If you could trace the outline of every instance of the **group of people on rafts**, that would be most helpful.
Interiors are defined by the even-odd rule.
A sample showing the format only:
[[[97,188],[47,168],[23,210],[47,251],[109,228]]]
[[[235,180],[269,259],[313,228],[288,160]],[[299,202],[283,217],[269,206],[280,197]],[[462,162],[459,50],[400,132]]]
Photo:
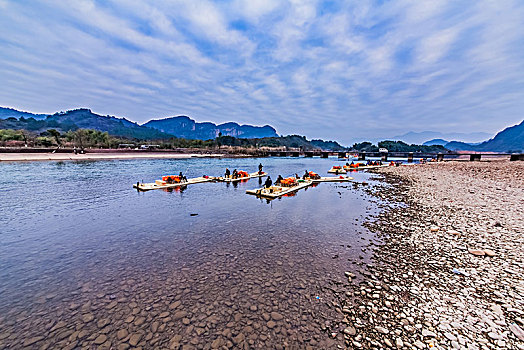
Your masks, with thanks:
[[[365,164],[367,166],[374,166],[383,165],[382,162],[383,161],[372,161],[368,160]],[[356,164],[352,161],[351,163],[346,162],[346,167],[349,167]],[[358,163],[362,165],[364,164],[362,163]]]
[[[238,172],[237,169],[234,169],[232,173],[227,167],[225,170],[225,176],[223,177],[228,178],[235,179],[240,178],[245,176],[244,172]],[[258,167],[259,171],[258,172],[259,176],[263,174],[263,165],[260,163]]]
[[[310,179],[316,179],[321,177],[317,174],[306,170],[303,176],[302,177],[303,180]],[[274,184],[276,186],[281,186],[286,179],[285,179],[280,175],[279,174]],[[265,189],[266,188],[270,188],[273,184],[272,180],[270,176],[268,176],[264,184]],[[297,181],[298,180],[302,178],[297,174],[296,173],[294,177]]]

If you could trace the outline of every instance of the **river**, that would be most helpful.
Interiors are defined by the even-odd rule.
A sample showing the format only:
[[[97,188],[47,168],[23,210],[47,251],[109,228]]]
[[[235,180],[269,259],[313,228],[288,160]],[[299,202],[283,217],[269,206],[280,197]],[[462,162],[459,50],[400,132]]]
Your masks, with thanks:
[[[150,182],[164,174],[183,172],[188,178],[204,175],[222,175],[225,168],[255,172],[260,161],[272,178],[302,173],[307,169],[324,175],[333,164],[342,164],[335,159],[299,158],[235,159],[124,160],[77,162],[0,163],[0,348],[125,348],[129,347],[202,349],[226,347],[252,348],[323,348],[344,344],[340,331],[344,328],[340,303],[344,298],[345,272],[353,272],[358,280],[370,257],[376,239],[361,223],[377,213],[377,205],[356,183],[373,182],[368,173],[352,173],[355,183],[325,183],[302,190],[294,196],[268,201],[245,194],[245,190],[260,187],[259,179],[254,179],[234,185],[222,183],[205,183],[192,185],[183,190],[138,192],[131,186],[138,181]]]

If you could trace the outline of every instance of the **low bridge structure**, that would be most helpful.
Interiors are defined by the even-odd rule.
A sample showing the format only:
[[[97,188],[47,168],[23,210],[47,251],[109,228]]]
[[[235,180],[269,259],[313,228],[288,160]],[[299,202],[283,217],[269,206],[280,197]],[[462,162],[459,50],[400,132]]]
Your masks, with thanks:
[[[387,161],[391,158],[407,158],[408,162],[413,162],[414,159],[435,159],[438,161],[451,160],[468,157],[470,161],[480,161],[484,157],[509,157],[510,161],[515,161],[519,160],[524,161],[524,153],[477,153],[473,152],[469,153],[465,152],[432,153],[426,152],[340,152],[316,150],[308,151],[290,150],[292,151],[279,150],[281,151],[264,151],[258,154],[261,156],[272,157],[316,157],[327,158],[331,156],[336,156],[341,159],[351,156],[356,157],[360,160],[365,160],[371,158],[379,158],[383,161]]]
[[[370,157],[379,157],[382,161],[386,161],[390,158],[407,158],[409,162],[413,162],[413,158],[432,159],[436,159],[437,161],[452,160],[457,159],[464,156],[469,157],[469,161],[480,161],[484,155],[484,157],[510,157],[510,161],[524,160],[524,154],[516,153],[470,153],[464,152],[433,153],[411,152],[362,152],[358,153],[350,153],[360,160],[365,160]]]

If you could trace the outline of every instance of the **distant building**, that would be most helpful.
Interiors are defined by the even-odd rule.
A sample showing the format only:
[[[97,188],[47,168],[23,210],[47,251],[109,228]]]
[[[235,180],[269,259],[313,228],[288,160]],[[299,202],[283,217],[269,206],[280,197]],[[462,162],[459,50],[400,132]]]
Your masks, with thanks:
[[[142,145],[141,144],[140,149],[155,149],[160,147],[160,145]]]

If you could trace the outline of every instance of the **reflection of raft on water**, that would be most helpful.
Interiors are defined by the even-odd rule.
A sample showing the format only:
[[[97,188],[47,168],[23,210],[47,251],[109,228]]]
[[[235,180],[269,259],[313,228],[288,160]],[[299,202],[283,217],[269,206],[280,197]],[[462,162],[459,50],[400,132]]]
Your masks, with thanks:
[[[247,180],[251,178],[256,178],[263,177],[267,176],[267,173],[263,172],[261,173],[257,172],[249,174],[247,172],[243,171],[239,171],[238,173],[238,177],[237,178],[227,177],[219,177],[215,178],[216,180],[226,182],[235,182],[245,180]]]
[[[146,191],[158,189],[168,189],[182,187],[187,185],[214,181],[213,177],[206,176],[195,178],[188,179],[187,181],[184,181],[175,175],[162,176],[162,180],[157,180],[153,183],[138,183],[133,185],[133,187],[140,191]]]
[[[251,190],[247,190],[246,193],[254,195],[271,199],[279,198],[280,197],[294,193],[299,190],[307,187],[311,185],[313,181],[299,180],[292,183],[294,184],[288,185],[285,183],[281,186],[275,185],[268,188],[263,188]],[[288,180],[287,178],[283,180]]]

